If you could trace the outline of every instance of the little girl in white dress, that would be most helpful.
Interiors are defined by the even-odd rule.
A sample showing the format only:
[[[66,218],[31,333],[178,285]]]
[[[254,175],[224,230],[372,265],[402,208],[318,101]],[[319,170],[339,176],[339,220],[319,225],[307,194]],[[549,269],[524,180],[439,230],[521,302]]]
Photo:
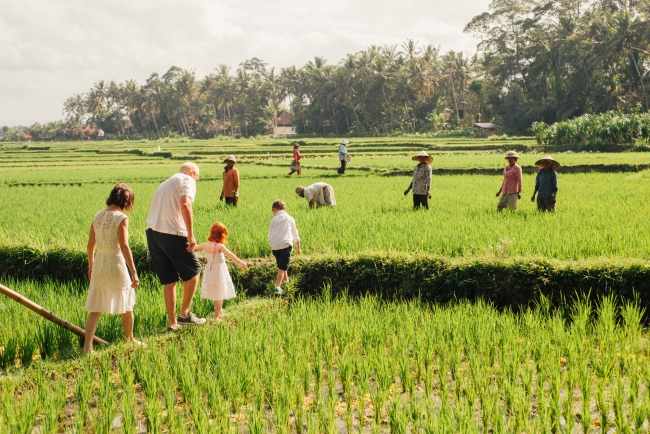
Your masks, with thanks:
[[[83,354],[93,351],[93,339],[101,313],[121,314],[125,337],[129,341],[139,343],[133,336],[135,293],[139,281],[128,241],[128,216],[123,212],[132,210],[135,195],[128,185],[121,183],[115,186],[106,201],[108,207],[96,214],[91,225],[87,247],[88,261],[88,274],[90,284],[84,309],[90,313],[86,323]],[[129,278],[127,267],[131,270],[131,278]]]
[[[247,269],[247,264],[241,260],[224,246],[227,240],[228,232],[225,226],[221,222],[216,222],[212,227],[208,238],[208,242],[195,246],[194,251],[205,250],[208,262],[204,271],[201,287],[201,298],[215,301],[215,318],[219,318],[224,315],[222,307],[224,300],[236,298],[235,289],[225,260],[225,256],[230,257],[241,269]]]

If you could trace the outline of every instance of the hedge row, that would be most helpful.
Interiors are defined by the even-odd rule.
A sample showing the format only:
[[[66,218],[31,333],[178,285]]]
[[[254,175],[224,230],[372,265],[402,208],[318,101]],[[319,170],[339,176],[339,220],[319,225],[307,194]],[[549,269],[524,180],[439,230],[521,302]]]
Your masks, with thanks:
[[[425,255],[378,255],[295,257],[290,267],[291,285],[299,294],[315,295],[326,285],[330,285],[334,293],[345,291],[352,296],[374,293],[389,299],[411,299],[419,297],[426,302],[444,303],[458,299],[486,299],[500,307],[526,306],[537,302],[543,294],[556,306],[576,296],[590,294],[595,300],[602,295],[612,293],[623,299],[631,299],[637,293],[642,306],[650,313],[650,263],[639,260],[592,260],[579,262],[538,259],[528,260],[500,260],[492,258],[450,259]],[[0,249],[0,276],[18,279],[48,279],[61,281],[86,279],[87,262],[84,253],[60,250],[46,252],[22,247]],[[248,295],[258,295],[268,293],[272,287],[277,270],[273,261],[269,259],[248,260],[250,267],[244,271],[231,266],[231,274],[237,286],[245,290]],[[152,272],[145,246],[131,246],[140,275]]]

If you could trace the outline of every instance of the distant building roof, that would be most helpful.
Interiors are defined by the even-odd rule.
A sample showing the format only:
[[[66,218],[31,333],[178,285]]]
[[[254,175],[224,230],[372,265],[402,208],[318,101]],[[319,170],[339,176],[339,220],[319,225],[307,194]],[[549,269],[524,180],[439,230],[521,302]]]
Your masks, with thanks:
[[[29,134],[23,134],[23,138],[26,139],[27,139],[31,140],[32,138],[33,137]]]
[[[277,125],[280,126],[284,125],[287,126],[291,126],[293,122],[293,115],[287,111],[283,111],[278,115],[277,120]]]
[[[495,124],[491,123],[475,123],[474,126],[478,128],[487,129],[494,129],[501,128],[501,127]]]
[[[33,124],[31,128],[34,129],[38,129],[42,128],[42,125],[39,123],[37,122]]]
[[[207,126],[206,131],[211,132],[216,131],[225,130],[228,128],[218,120],[214,120]]]

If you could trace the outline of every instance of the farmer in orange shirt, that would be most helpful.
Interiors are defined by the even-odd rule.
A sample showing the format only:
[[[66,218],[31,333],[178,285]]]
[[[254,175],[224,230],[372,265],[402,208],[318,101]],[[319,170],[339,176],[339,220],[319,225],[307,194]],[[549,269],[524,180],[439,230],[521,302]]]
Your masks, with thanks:
[[[236,162],[234,155],[228,155],[224,161],[226,163],[223,174],[223,186],[220,198],[222,202],[225,196],[226,205],[236,206],[238,202],[238,191],[240,184],[238,171],[234,166]]]

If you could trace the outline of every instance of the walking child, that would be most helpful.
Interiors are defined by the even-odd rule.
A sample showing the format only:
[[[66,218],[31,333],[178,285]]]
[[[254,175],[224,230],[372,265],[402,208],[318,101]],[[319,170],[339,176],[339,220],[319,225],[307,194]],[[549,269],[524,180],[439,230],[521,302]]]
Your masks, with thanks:
[[[293,244],[296,243],[296,253],[301,254],[300,238],[297,230],[295,221],[286,211],[286,204],[281,200],[276,200],[272,205],[272,211],[274,215],[270,223],[268,235],[269,243],[277,263],[278,271],[276,279],[274,293],[280,295],[283,291],[281,285],[289,282],[288,273],[288,268]]]
[[[208,262],[204,271],[201,287],[201,298],[215,301],[215,318],[219,318],[224,315],[222,307],[224,300],[231,299],[236,297],[235,289],[225,260],[225,256],[231,258],[241,269],[247,269],[247,264],[241,260],[223,245],[227,242],[228,234],[227,228],[221,222],[216,222],[212,227],[208,238],[208,242],[195,246],[193,251],[198,251],[202,250],[206,252]]]
[[[114,187],[106,201],[107,207],[96,214],[91,225],[87,244],[89,288],[84,309],[89,312],[86,323],[83,355],[93,351],[93,339],[101,313],[121,314],[124,333],[126,340],[143,345],[133,337],[135,289],[140,285],[128,239],[128,216],[123,212],[132,210],[134,203],[134,194],[127,184],[119,183]],[[131,279],[127,271],[131,270]]]

